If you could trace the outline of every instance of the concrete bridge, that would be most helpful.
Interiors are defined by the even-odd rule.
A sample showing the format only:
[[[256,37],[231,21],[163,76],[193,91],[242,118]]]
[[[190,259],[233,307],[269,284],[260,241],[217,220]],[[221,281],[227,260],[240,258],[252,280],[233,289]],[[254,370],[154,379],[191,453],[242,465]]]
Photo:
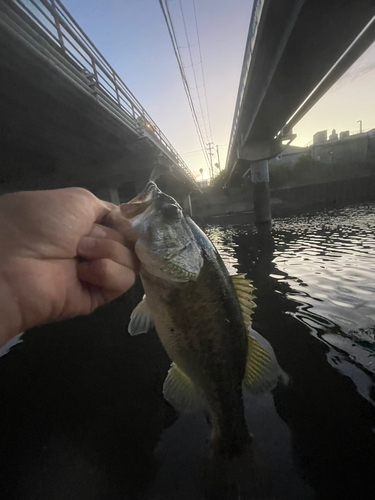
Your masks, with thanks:
[[[0,191],[7,192],[22,189],[44,189],[76,185],[88,188],[103,198],[116,202],[130,198],[151,178],[172,194],[181,200],[197,187],[193,174],[155,123],[114,70],[58,0],[1,0],[0,5],[0,132]]]
[[[375,0],[361,0],[346,2],[339,0],[254,0],[253,8],[233,122],[226,166],[227,180],[234,176],[241,176],[251,166],[254,191],[254,207],[256,219],[261,222],[270,220],[268,176],[268,160],[278,155],[295,138],[291,129],[375,40]]]

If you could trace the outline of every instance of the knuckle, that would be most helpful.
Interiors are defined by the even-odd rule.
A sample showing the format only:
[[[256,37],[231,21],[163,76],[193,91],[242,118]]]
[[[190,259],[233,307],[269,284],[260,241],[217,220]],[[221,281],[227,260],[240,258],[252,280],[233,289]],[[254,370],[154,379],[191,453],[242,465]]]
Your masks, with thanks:
[[[93,262],[93,272],[99,282],[104,282],[108,281],[108,277],[110,272],[110,261],[107,259],[100,259],[98,260]]]
[[[127,288],[129,288],[133,286],[135,284],[136,276],[134,272],[128,269],[127,272]]]
[[[120,248],[119,250],[120,244],[115,241],[111,239],[103,239],[99,241],[98,242],[98,251],[102,254],[103,258],[105,258],[110,259],[115,261],[118,259],[118,255],[121,250]]]
[[[78,187],[73,187],[68,189],[72,190],[71,191],[71,192],[80,196],[83,196],[90,197],[94,196],[90,191],[84,188]]]

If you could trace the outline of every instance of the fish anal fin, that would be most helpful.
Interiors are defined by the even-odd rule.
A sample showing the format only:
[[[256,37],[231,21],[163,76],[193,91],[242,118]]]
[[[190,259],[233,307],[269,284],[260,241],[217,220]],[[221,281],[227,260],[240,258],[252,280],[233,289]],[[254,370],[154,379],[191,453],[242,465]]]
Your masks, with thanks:
[[[134,336],[143,333],[147,332],[154,327],[154,323],[152,319],[150,311],[147,304],[146,297],[144,297],[142,301],[136,306],[131,315],[130,322],[128,327],[128,331],[130,335]]]
[[[276,384],[281,371],[276,359],[274,352],[270,344],[254,330],[249,329],[247,359],[244,379],[243,380],[243,385],[251,392],[255,394],[265,392],[272,389]]]
[[[203,409],[205,406],[203,395],[201,392],[188,376],[173,362],[168,372],[167,378],[165,379],[163,389],[163,394],[165,398],[177,411],[186,412],[194,412]]]

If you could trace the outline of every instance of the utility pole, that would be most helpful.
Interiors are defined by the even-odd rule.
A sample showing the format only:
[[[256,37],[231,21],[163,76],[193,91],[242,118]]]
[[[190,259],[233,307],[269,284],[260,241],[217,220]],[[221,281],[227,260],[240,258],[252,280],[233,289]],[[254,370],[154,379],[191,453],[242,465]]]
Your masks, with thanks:
[[[216,148],[217,152],[218,166],[220,172],[221,170],[220,160],[219,153],[219,147],[217,144]]]
[[[214,153],[211,151],[214,149],[214,145],[211,141],[210,143],[207,143],[208,154],[210,157],[210,161],[211,171],[210,175],[212,180],[214,176],[214,174],[212,161],[212,157]]]

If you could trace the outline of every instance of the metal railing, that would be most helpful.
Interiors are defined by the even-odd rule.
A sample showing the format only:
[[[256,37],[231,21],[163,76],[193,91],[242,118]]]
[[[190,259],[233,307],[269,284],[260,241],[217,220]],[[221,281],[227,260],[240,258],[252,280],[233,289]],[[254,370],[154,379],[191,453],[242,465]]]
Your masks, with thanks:
[[[84,32],[59,0],[13,0],[29,18],[31,18],[48,37],[53,42],[59,47],[60,51],[78,67],[86,78],[90,89],[94,92],[99,90],[126,115],[126,121],[132,120],[140,136],[144,127],[156,137],[172,156],[177,166],[195,183],[195,177],[186,164],[159,128],[112,67]]]
[[[230,157],[234,146],[234,142],[237,137],[237,131],[242,103],[251,62],[260,19],[265,2],[265,0],[254,0],[253,5],[248,35],[240,78],[238,94],[234,114],[228,151],[227,162],[228,163]]]

